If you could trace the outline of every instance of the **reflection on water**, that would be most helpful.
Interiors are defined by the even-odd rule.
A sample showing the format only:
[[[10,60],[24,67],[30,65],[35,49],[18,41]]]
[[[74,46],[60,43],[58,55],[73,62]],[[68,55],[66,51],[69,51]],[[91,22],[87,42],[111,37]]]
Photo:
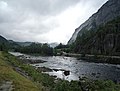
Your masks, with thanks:
[[[41,56],[37,57],[31,56],[28,58],[36,60],[42,60],[47,61],[47,62],[35,64],[33,64],[33,66],[40,67],[46,67],[52,69],[59,69],[59,71],[47,72],[45,73],[49,73],[47,74],[58,76],[56,77],[68,80],[78,80],[80,75],[80,77],[87,77],[91,79],[106,79],[117,80],[119,79],[120,81],[120,65],[105,64],[101,63],[93,63],[85,62],[81,60],[76,60],[76,58],[72,57],[57,56],[49,57],[39,57]],[[70,75],[68,76],[64,76],[63,74],[63,70],[65,70],[70,71]]]
[[[51,72],[43,72],[49,74],[50,75],[57,76],[59,78],[64,79],[69,81],[74,80],[79,80],[78,76],[70,72],[70,75],[66,76],[63,74],[63,71],[55,71]]]

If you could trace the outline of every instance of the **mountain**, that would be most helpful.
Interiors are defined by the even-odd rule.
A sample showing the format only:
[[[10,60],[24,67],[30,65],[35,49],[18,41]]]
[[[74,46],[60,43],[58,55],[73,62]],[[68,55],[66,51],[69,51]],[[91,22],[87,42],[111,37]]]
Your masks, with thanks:
[[[20,46],[15,42],[12,40],[8,40],[2,36],[0,34],[0,51],[2,47],[2,49],[10,49],[11,49],[11,50],[18,47]]]
[[[23,46],[28,46],[32,44],[33,43],[35,42],[16,42],[18,45]]]
[[[110,0],[104,4],[98,11],[98,12],[94,14],[84,23],[79,27],[76,30],[72,37],[68,43],[68,44],[72,46],[72,48],[75,53],[92,54],[112,55],[120,55],[120,23],[120,0]]]
[[[2,36],[0,34],[0,44],[5,43],[5,44],[8,43],[8,40]]]
[[[20,45],[16,43],[16,42],[12,40],[8,40],[9,44],[9,48],[12,49],[16,49],[14,48],[20,47]]]
[[[48,44],[50,45],[50,47],[54,48],[59,45],[57,44],[59,43],[54,42],[56,43],[52,43]]]
[[[0,51],[6,51],[8,47],[8,43],[9,43],[7,39],[0,35]]]
[[[73,43],[73,41],[74,43],[77,37],[77,36],[81,35],[80,36],[85,32],[91,30],[95,30],[93,31],[97,30],[97,28],[101,25],[103,25],[119,16],[120,16],[120,0],[110,0],[108,1],[94,14],[86,21],[76,29],[75,30],[75,31],[71,38],[68,42],[69,45]]]
[[[119,42],[120,38],[120,17],[118,17],[113,20],[109,22],[104,25],[100,26],[94,31],[88,31],[84,32],[81,36],[77,36],[77,38],[75,42],[73,44],[74,48],[73,48],[75,52],[79,53],[90,54],[100,54],[104,55],[102,54],[107,55],[120,55],[120,40]]]

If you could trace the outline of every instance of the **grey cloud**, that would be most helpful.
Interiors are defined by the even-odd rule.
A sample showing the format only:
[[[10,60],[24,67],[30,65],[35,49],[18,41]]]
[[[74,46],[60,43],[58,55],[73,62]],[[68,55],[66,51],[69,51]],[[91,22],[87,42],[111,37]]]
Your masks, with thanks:
[[[8,38],[8,39],[12,39],[18,41],[31,41],[48,42],[48,39],[46,35],[45,37],[45,33],[49,33],[49,32],[54,30],[60,27],[59,22],[56,18],[58,16],[63,12],[71,7],[73,7],[79,3],[82,3],[84,7],[84,5],[90,5],[90,6],[95,8],[99,6],[98,5],[102,3],[107,0],[0,0],[0,34],[1,34]],[[69,32],[69,30],[64,30],[67,31]],[[91,6],[92,5],[94,6]],[[74,30],[73,31],[74,33]]]
[[[16,0],[5,0],[10,6],[14,7],[18,10],[24,9],[22,10],[26,11],[24,10],[28,11],[28,10],[32,12],[38,13],[42,15],[48,15],[53,14],[51,15],[57,14],[69,7],[70,7],[78,3],[80,0],[18,0],[20,1]]]

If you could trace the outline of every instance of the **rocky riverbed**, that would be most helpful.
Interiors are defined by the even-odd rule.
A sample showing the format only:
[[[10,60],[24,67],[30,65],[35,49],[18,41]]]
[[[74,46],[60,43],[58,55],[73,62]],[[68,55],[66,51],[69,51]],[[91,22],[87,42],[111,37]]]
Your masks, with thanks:
[[[45,62],[37,62],[35,61],[35,62],[31,64],[33,66],[41,72],[43,72],[50,75],[55,76],[58,78],[59,78],[71,81],[72,80],[79,80],[80,77],[86,77],[90,79],[96,80],[97,79],[108,80],[106,79],[112,80],[116,82],[119,82],[120,80],[120,65],[116,65],[104,63],[97,63],[91,62],[87,62],[83,60],[77,60],[77,59],[73,57],[57,56],[46,57],[36,56],[31,56],[25,55],[25,59],[29,60],[42,60]],[[64,73],[65,71],[69,71],[69,75],[65,76]]]

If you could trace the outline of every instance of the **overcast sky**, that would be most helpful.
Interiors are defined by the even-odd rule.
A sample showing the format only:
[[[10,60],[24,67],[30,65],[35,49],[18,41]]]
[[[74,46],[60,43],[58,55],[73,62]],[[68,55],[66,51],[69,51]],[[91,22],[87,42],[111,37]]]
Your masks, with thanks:
[[[0,0],[0,35],[4,36],[5,38],[17,41],[25,41],[44,42],[48,42],[48,43],[52,42],[56,42],[61,43],[59,42],[65,43],[69,40],[76,28],[78,27],[102,6],[107,0]]]

